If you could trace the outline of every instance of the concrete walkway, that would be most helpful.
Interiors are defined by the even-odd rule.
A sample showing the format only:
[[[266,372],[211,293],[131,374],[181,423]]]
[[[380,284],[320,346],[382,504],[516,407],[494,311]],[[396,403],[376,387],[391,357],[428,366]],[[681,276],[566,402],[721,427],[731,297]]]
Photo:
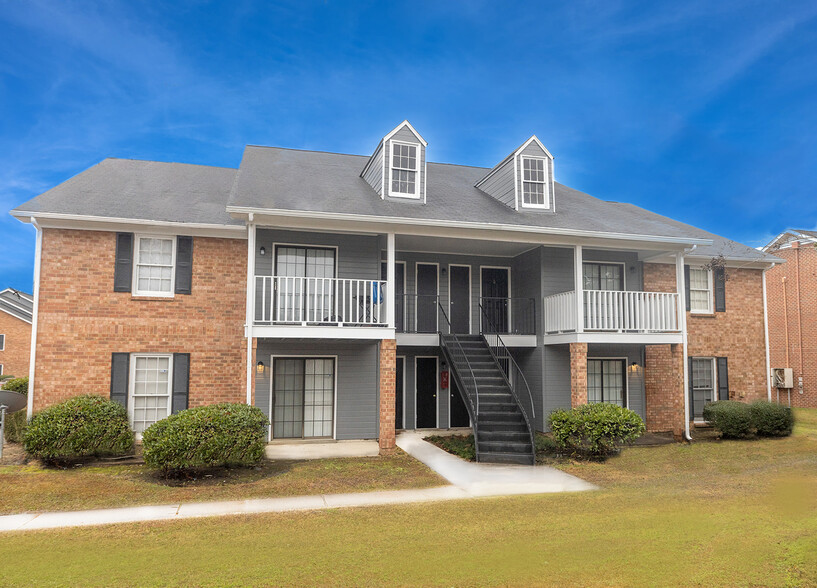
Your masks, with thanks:
[[[205,517],[248,514],[293,512],[340,508],[420,503],[468,499],[480,497],[575,491],[594,489],[593,485],[549,467],[511,466],[478,464],[465,462],[424,441],[421,434],[403,432],[397,439],[398,446],[450,481],[454,485],[432,488],[341,494],[332,494],[236,501],[202,502],[68,512],[30,513],[0,516],[0,532],[79,527],[110,524],[189,519]]]

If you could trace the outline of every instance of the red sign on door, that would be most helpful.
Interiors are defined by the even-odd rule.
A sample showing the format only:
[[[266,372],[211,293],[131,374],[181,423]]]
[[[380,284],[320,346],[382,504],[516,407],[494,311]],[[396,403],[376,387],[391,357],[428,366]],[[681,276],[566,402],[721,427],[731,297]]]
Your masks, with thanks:
[[[449,387],[449,371],[445,370],[447,371],[441,371],[440,376],[440,385],[441,389],[448,389]]]

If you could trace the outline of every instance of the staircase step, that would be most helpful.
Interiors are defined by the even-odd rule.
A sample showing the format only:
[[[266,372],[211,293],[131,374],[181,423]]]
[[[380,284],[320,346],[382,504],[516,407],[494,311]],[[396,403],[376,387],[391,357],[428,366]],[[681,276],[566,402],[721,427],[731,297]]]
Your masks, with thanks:
[[[479,439],[481,446],[485,442],[494,442],[498,441],[513,442],[517,442],[530,444],[530,436],[527,429],[519,429],[506,431],[500,430],[484,429],[480,429],[479,434]]]
[[[523,432],[526,436],[529,435],[527,427],[522,419],[516,422],[506,421],[482,421],[478,422],[479,434],[482,435],[485,431],[496,432]]]
[[[478,419],[480,426],[487,422],[519,422],[524,424],[524,419],[520,411],[510,412],[504,411],[500,412],[484,411],[480,408]]]
[[[532,448],[530,442],[506,441],[484,441],[480,439],[479,442],[479,447],[480,453],[484,452],[511,453],[532,453]]]
[[[502,402],[486,402],[484,398],[480,395],[479,409],[481,414],[485,412],[490,413],[501,412],[512,413],[516,414],[518,411],[518,407],[512,399]]]
[[[534,454],[491,452],[480,452],[479,461],[485,463],[504,463],[511,464],[534,465]]]

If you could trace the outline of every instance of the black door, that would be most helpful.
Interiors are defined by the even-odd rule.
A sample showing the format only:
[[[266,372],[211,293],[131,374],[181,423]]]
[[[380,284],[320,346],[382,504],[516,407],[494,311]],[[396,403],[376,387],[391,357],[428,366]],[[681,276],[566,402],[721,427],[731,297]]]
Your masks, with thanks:
[[[470,332],[470,314],[471,310],[470,297],[470,267],[464,266],[449,266],[449,271],[450,289],[449,293],[450,303],[450,319],[452,332],[462,334],[466,334]]]
[[[395,385],[396,389],[395,400],[395,429],[404,429],[403,415],[404,391],[404,358],[398,357],[396,361]]]
[[[453,378],[450,378],[450,386],[449,390],[450,404],[450,427],[467,427],[471,424],[468,413],[462,397]]]
[[[437,428],[437,358],[432,357],[416,359],[416,428]]]
[[[400,262],[395,262],[395,324],[397,332],[405,332],[405,270],[404,263]],[[387,280],[387,263],[381,262],[381,280]]]
[[[416,307],[417,315],[416,317],[418,333],[434,333],[438,331],[437,322],[437,303],[438,285],[437,266],[429,264],[421,264],[417,263],[417,281],[416,288],[417,294]]]
[[[481,281],[482,303],[487,320],[483,316],[483,332],[508,333],[509,287],[509,277],[507,268],[481,268]]]

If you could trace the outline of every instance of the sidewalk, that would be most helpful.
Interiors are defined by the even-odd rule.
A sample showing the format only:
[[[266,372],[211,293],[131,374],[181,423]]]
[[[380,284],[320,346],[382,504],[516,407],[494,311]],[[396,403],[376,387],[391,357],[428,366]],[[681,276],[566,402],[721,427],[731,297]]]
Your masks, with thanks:
[[[433,488],[340,494],[331,494],[250,500],[189,503],[67,512],[31,513],[0,516],[0,532],[79,527],[109,524],[188,519],[204,517],[248,514],[293,512],[340,508],[432,502],[469,499],[481,497],[588,490],[595,486],[552,468],[541,466],[503,466],[468,463],[424,441],[421,435],[414,433],[402,433],[397,440],[398,446],[450,481],[453,485]]]

